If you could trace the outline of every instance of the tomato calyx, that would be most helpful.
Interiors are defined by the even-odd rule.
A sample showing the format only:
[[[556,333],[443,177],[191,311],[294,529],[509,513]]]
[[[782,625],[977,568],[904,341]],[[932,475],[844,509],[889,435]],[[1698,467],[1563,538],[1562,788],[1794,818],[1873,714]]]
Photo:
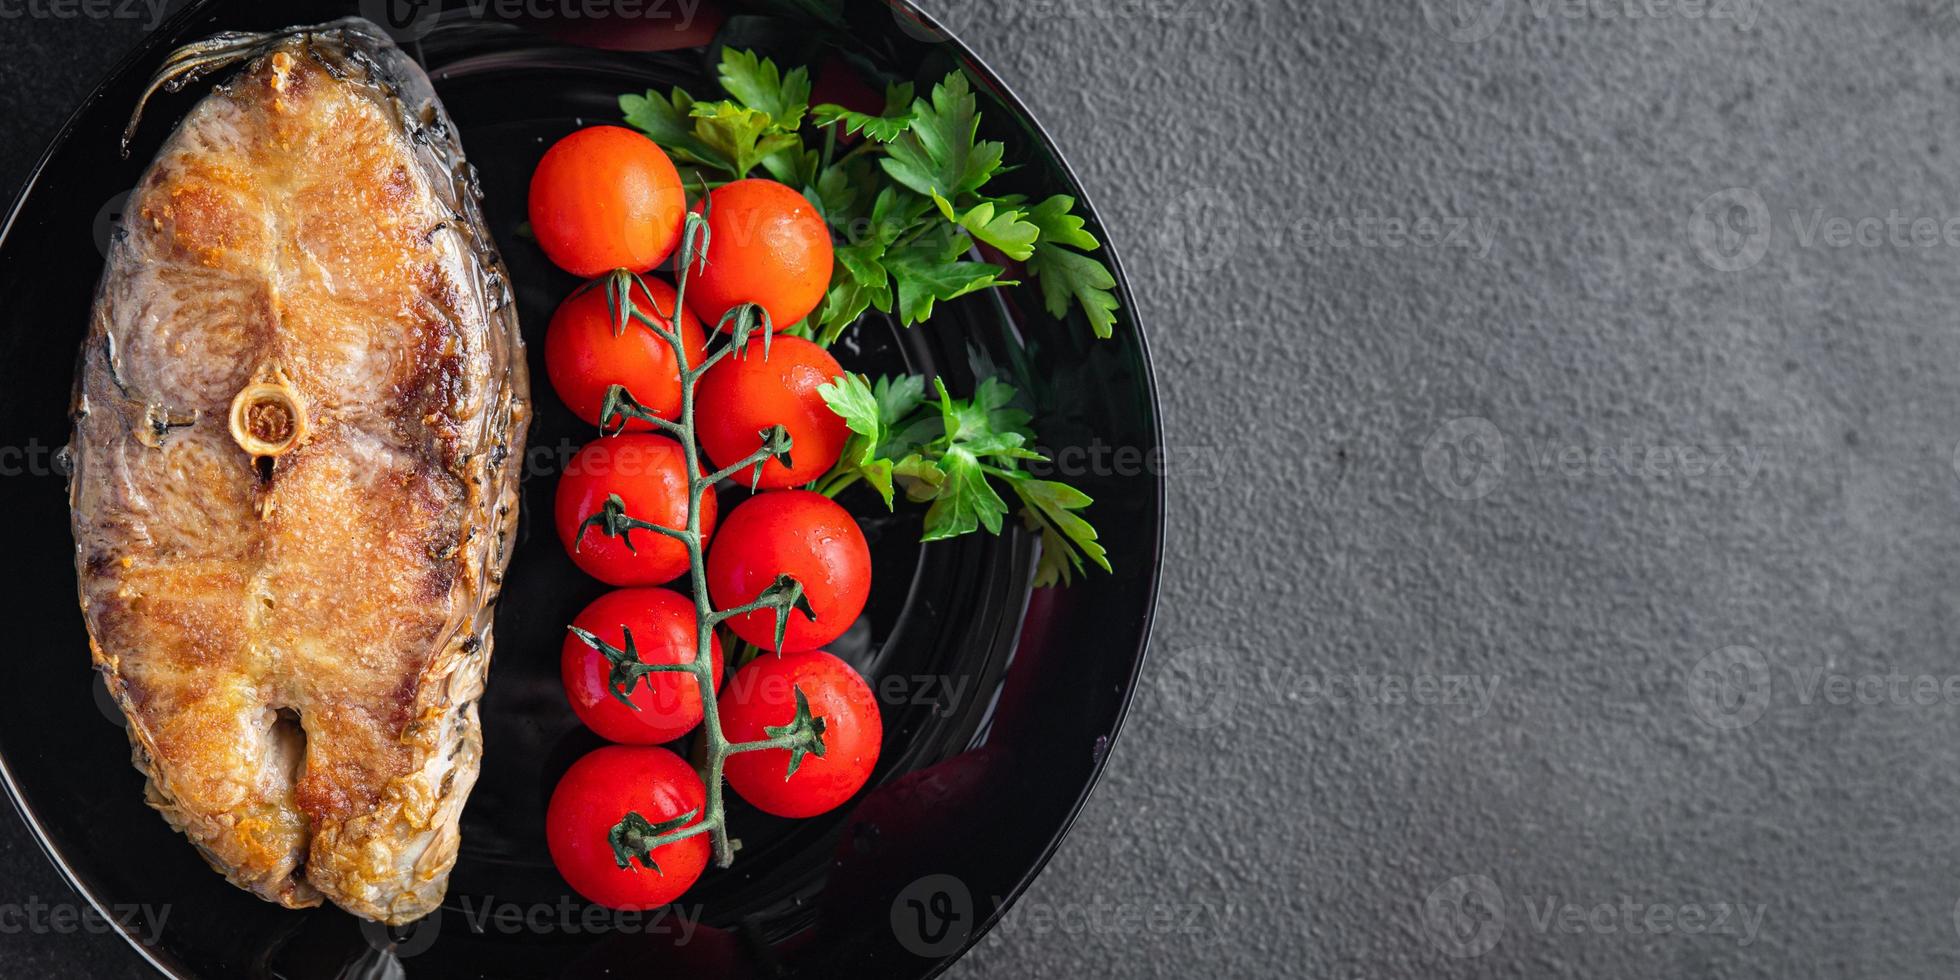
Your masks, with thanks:
[[[602,403],[599,425],[602,435],[617,435],[624,431],[627,421],[635,419],[647,422],[670,433],[679,431],[677,426],[669,420],[654,413],[635,398],[623,384],[611,384]]]
[[[788,748],[792,754],[785,775],[785,780],[796,773],[806,755],[813,754],[821,758],[825,753],[824,735],[826,727],[824,717],[812,715],[806,696],[800,686],[794,686],[795,714],[790,722],[781,726],[765,726],[764,731],[772,742],[787,741],[788,745],[774,746]]]
[[[655,673],[693,671],[690,664],[648,664],[641,659],[637,651],[631,629],[622,625],[623,647],[613,646],[589,631],[573,625],[568,629],[585,644],[605,657],[613,665],[608,677],[608,690],[614,698],[636,712],[642,709],[629,698],[634,689],[647,675]]]
[[[749,603],[724,610],[716,615],[717,622],[764,609],[772,609],[775,614],[775,650],[780,655],[785,637],[791,610],[801,611],[811,623],[816,621],[819,615],[810,602],[802,583],[789,574],[779,574],[773,582],[758,593],[757,598]]]
[[[701,814],[698,808],[669,820],[653,823],[636,811],[628,811],[623,818],[610,829],[607,839],[612,848],[619,869],[634,870],[631,863],[636,860],[657,874],[664,874],[651,854],[657,848],[700,832],[698,828],[688,833],[674,834]]]
[[[766,358],[769,345],[769,338],[776,332],[768,310],[755,303],[744,303],[731,308],[717,321],[716,328],[729,334],[733,340],[732,346],[738,350],[746,345],[746,339],[760,323]]]
[[[772,458],[779,460],[785,468],[795,465],[791,462],[792,437],[786,426],[777,424],[758,431],[762,444],[758,450],[743,460],[723,470],[718,471],[708,479],[712,483],[735,475],[743,469],[753,467],[750,491],[757,491],[766,461]]]
[[[598,513],[588,516],[580,523],[574,542],[575,552],[590,528],[597,526],[605,536],[619,538],[629,552],[637,554],[637,550],[630,536],[632,530],[647,530],[676,537],[680,534],[674,529],[630,516],[626,511],[624,502],[618,493],[610,494]]]

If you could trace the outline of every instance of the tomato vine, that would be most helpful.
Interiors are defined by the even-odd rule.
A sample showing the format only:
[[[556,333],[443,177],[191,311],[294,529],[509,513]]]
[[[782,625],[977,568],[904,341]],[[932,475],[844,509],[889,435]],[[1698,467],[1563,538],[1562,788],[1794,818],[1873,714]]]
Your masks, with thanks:
[[[720,482],[753,467],[758,477],[763,464],[773,457],[788,465],[792,439],[781,425],[764,432],[762,446],[742,460],[715,472],[705,472],[695,433],[696,388],[701,377],[724,356],[742,356],[755,329],[763,330],[762,356],[767,357],[771,326],[767,312],[753,303],[732,308],[718,325],[730,335],[730,342],[705,355],[698,365],[690,363],[680,324],[690,273],[705,268],[710,241],[706,206],[685,216],[676,272],[676,298],[668,320],[648,316],[629,301],[633,289],[644,289],[638,274],[621,268],[584,287],[605,289],[618,329],[645,328],[670,345],[676,356],[682,393],[677,420],[650,413],[621,386],[612,386],[600,420],[601,431],[615,430],[629,417],[645,420],[680,444],[686,465],[688,488],[686,527],[678,529],[634,519],[618,506],[588,517],[585,527],[612,536],[639,530],[663,534],[681,543],[688,552],[688,578],[696,611],[696,656],[687,664],[644,664],[645,672],[686,672],[693,676],[702,690],[706,806],[657,824],[630,810],[611,828],[607,838],[619,867],[628,869],[635,860],[658,873],[652,852],[671,843],[705,833],[711,835],[717,866],[730,866],[735,848],[726,826],[723,771],[727,758],[738,753],[782,748],[791,752],[791,773],[806,754],[824,755],[824,720],[809,713],[802,691],[795,691],[799,710],[789,724],[769,729],[770,738],[733,744],[725,736],[716,699],[715,666],[710,651],[714,628],[728,619],[764,609],[775,611],[778,649],[793,610],[815,618],[800,582],[783,574],[749,603],[720,611],[713,608],[706,582],[701,500]],[[617,664],[637,656],[588,634],[578,636]]]

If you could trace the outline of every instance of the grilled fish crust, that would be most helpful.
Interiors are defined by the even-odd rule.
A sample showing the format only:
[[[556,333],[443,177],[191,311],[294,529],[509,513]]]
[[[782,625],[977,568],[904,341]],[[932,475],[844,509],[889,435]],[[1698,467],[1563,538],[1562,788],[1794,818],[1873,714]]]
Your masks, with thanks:
[[[460,813],[480,767],[478,707],[490,659],[493,604],[514,543],[528,396],[524,351],[506,277],[483,223],[474,178],[426,76],[373,25],[353,20],[267,35],[226,35],[186,50],[166,70],[191,75],[249,59],[246,69],[198,103],[164,145],[134,192],[99,288],[75,384],[71,510],[80,594],[96,666],[123,712],[150,803],[236,885],[289,908],[332,902],[359,916],[398,925],[436,909],[458,852]],[[270,449],[233,433],[233,402],[251,385],[285,393],[289,414],[241,416],[252,433],[295,436],[290,448]]]

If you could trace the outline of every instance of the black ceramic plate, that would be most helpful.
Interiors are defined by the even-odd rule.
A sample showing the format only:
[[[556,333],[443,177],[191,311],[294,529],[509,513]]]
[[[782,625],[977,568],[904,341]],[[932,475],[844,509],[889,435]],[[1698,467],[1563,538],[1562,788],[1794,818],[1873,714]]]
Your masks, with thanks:
[[[1105,250],[1124,308],[1113,340],[1094,341],[1085,321],[1049,317],[1032,285],[958,300],[910,331],[875,318],[857,327],[839,357],[857,370],[939,372],[964,391],[980,376],[1000,374],[1033,397],[1045,445],[1086,449],[1066,477],[1092,494],[1115,574],[1092,573],[1069,589],[1030,589],[1034,543],[1022,533],[920,546],[917,508],[887,516],[871,497],[843,498],[863,520],[874,547],[874,598],[863,619],[832,650],[856,665],[881,693],[887,736],[872,784],[848,806],[814,821],[780,821],[734,804],[731,826],[743,845],[733,869],[709,872],[672,913],[634,917],[588,908],[556,876],[543,846],[542,811],[559,773],[598,742],[568,712],[556,671],[563,624],[604,587],[574,571],[545,523],[558,465],[592,433],[560,408],[543,382],[540,335],[553,307],[575,285],[518,236],[528,174],[546,144],[586,121],[617,121],[616,95],[674,83],[711,91],[710,48],[673,46],[680,4],[641,3],[639,20],[503,21],[486,15],[503,7],[591,12],[594,5],[451,3],[294,3],[210,0],[193,5],[147,39],[63,129],[6,222],[0,257],[0,445],[21,450],[0,488],[4,551],[16,573],[2,600],[16,639],[0,666],[0,759],[13,801],[71,883],[104,911],[168,909],[160,936],[134,918],[129,939],[156,966],[176,976],[316,978],[395,975],[481,977],[621,975],[910,977],[935,974],[977,939],[1052,853],[1095,780],[1133,689],[1153,613],[1162,529],[1159,422],[1147,352],[1114,253]],[[331,20],[354,12],[384,18],[430,71],[482,179],[489,219],[517,285],[539,408],[524,488],[525,524],[499,612],[485,720],[486,764],[464,816],[464,843],[443,911],[394,934],[330,908],[293,913],[228,886],[147,806],[117,714],[92,678],[73,576],[64,477],[53,450],[64,444],[73,364],[119,200],[204,84],[152,103],[129,160],[117,153],[118,137],[139,90],[170,48],[221,30],[258,30]],[[923,16],[875,2],[848,6],[841,26],[824,27],[805,1],[730,11],[715,40],[762,48],[788,64],[839,57],[863,70],[928,81],[963,66],[983,92],[983,135],[1006,142],[1016,191],[1083,195],[1050,141],[994,75]],[[1110,239],[1085,200],[1077,207],[1105,244]]]

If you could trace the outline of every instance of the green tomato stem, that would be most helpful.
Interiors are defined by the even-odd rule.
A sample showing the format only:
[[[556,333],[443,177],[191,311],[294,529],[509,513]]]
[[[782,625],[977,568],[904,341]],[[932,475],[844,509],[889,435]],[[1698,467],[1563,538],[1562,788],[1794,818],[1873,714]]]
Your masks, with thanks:
[[[732,615],[773,607],[781,617],[789,614],[790,598],[761,599],[722,613],[712,606],[706,582],[702,525],[702,499],[720,479],[789,451],[786,432],[773,450],[769,443],[733,468],[704,474],[696,431],[696,392],[701,376],[736,344],[727,345],[704,357],[699,365],[692,364],[681,335],[679,321],[691,271],[705,262],[708,235],[705,214],[692,212],[685,216],[672,319],[663,322],[633,309],[630,317],[666,341],[675,352],[681,385],[680,418],[662,426],[682,447],[689,488],[685,529],[653,528],[681,542],[688,552],[688,575],[696,611],[696,654],[690,664],[661,668],[692,673],[698,685],[703,705],[702,733],[708,759],[705,776],[706,804],[699,822],[654,838],[646,846],[647,853],[667,844],[705,833],[711,835],[717,867],[729,867],[735,852],[725,824],[723,769],[728,756],[743,752],[808,747],[814,735],[792,733],[759,741],[732,743],[727,739],[719,716],[714,665],[710,653],[715,625]],[[620,292],[630,297],[639,277],[625,269],[612,273]]]

